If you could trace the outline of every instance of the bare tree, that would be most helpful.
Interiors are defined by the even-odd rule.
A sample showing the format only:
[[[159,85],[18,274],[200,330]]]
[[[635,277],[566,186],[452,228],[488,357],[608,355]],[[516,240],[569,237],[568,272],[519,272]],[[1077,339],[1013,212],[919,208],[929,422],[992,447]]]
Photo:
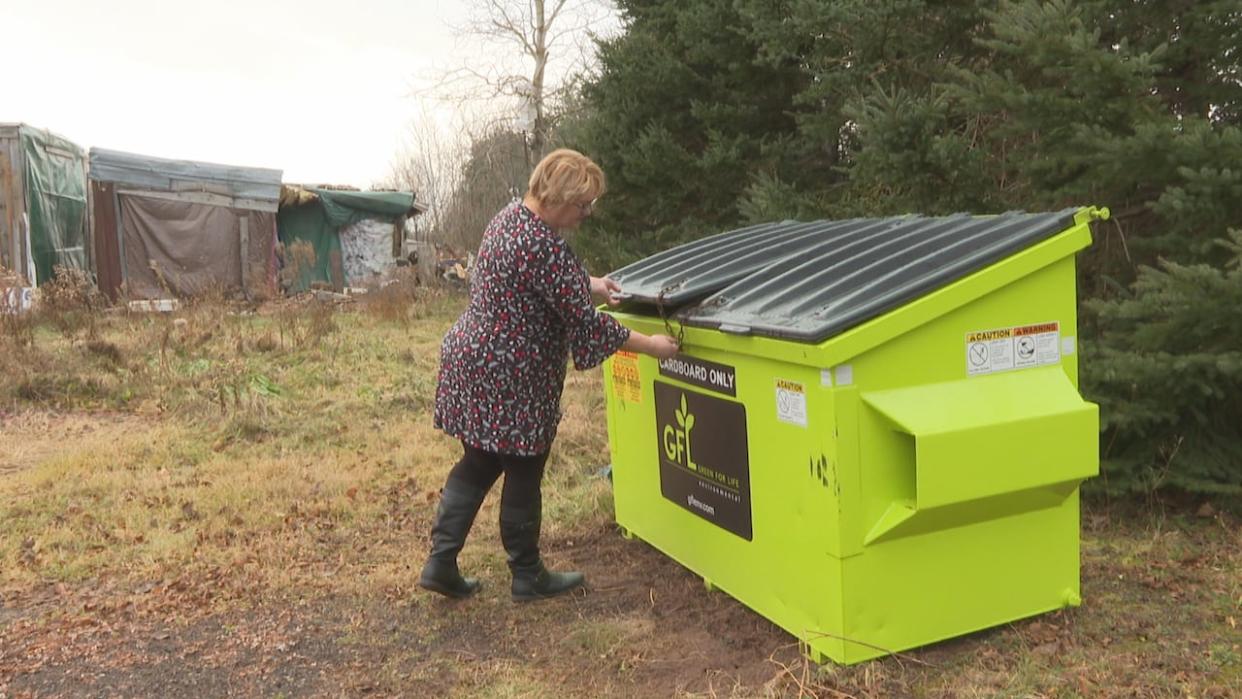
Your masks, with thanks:
[[[449,201],[460,180],[463,160],[470,143],[469,129],[455,124],[443,125],[425,105],[419,116],[408,128],[403,150],[393,162],[387,184],[397,189],[414,192],[417,200],[429,206],[428,211],[416,219],[416,228],[426,236],[427,232],[444,230]]]
[[[557,91],[569,78],[585,69],[594,57],[590,40],[593,35],[612,31],[616,25],[615,9],[609,0],[470,0],[471,18],[465,25],[455,28],[460,37],[477,45],[478,50],[469,62],[447,73],[431,91],[438,96],[461,104],[485,102],[491,113],[483,115],[490,133],[498,123],[507,123],[513,130],[526,134],[528,167],[543,156],[555,120]]]
[[[412,189],[431,209],[418,220],[419,230],[460,250],[474,250],[488,219],[512,196],[521,194],[531,167],[544,153],[565,103],[561,93],[594,62],[592,36],[608,34],[620,27],[612,0],[467,0],[471,19],[454,29],[467,56],[457,68],[443,72],[414,90],[414,98],[452,108],[452,124],[445,124],[444,111],[425,108],[410,129],[405,150],[392,165],[391,186]]]
[[[523,136],[505,125],[479,120],[471,122],[459,119],[446,126],[424,110],[422,117],[411,125],[403,151],[392,164],[390,174],[379,186],[414,191],[418,200],[428,205],[428,211],[415,220],[417,239],[433,238],[460,251],[477,248],[485,224],[504,203],[521,193],[529,173],[524,154],[525,142]]]
[[[474,134],[461,166],[461,176],[446,207],[444,225],[440,230],[442,238],[465,250],[477,249],[487,224],[500,208],[523,192],[529,173],[524,154],[526,143],[523,135],[506,128],[494,128],[487,132]]]

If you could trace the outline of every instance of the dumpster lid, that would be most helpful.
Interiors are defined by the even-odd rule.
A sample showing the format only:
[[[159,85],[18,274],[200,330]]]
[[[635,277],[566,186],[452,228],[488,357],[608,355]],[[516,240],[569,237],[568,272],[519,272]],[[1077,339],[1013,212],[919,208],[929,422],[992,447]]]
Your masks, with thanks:
[[[992,216],[953,215],[941,217],[908,216],[809,222],[788,221],[756,225],[702,239],[659,253],[609,274],[620,283],[628,300],[680,308],[676,316],[687,325],[808,342],[819,342],[964,277],[1073,226],[1078,207],[1050,213],[1011,212]],[[699,300],[697,307],[684,305]]]
[[[668,250],[628,265],[607,275],[622,284],[626,298],[650,304],[658,303],[675,306],[702,299],[711,294],[770,265],[775,259],[801,253],[821,245],[827,232],[834,228],[849,225],[852,221],[824,221],[808,222],[785,221],[751,226],[699,239]]]

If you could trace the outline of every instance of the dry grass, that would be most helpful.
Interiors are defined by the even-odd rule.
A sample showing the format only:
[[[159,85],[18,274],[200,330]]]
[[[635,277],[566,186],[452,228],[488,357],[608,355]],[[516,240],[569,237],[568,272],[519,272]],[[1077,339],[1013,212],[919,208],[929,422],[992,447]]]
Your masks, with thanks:
[[[922,697],[1230,697],[1242,681],[1242,544],[1237,521],[1227,514],[1088,507],[1083,545],[1084,607],[919,650],[919,663],[890,659],[848,668],[810,666],[785,634],[723,595],[703,595],[701,581],[643,544],[621,541],[612,529],[610,488],[595,472],[608,460],[599,372],[571,373],[545,491],[546,551],[551,562],[582,567],[594,582],[590,596],[520,607],[509,602],[493,497],[486,504],[461,564],[487,581],[482,595],[466,604],[445,603],[413,588],[440,485],[457,455],[457,445],[429,425],[440,339],[464,303],[462,296],[402,287],[384,295],[340,306],[291,300],[257,309],[217,299],[193,303],[173,315],[107,313],[71,328],[43,316],[19,337],[0,337],[0,549],[0,696],[53,695],[447,696]]]
[[[417,269],[410,267],[400,267],[386,284],[362,296],[359,302],[363,311],[378,319],[394,323],[410,323],[426,317],[428,305],[425,300],[427,296],[435,293],[435,291],[423,288],[417,276]]]
[[[91,341],[72,334],[58,339],[39,327],[36,341],[20,351],[0,354],[0,395],[12,414],[35,408],[57,411],[127,410],[149,418],[140,430],[130,429],[105,444],[65,444],[62,452],[0,484],[2,518],[10,524],[0,541],[0,583],[28,585],[40,580],[83,580],[103,573],[150,576],[184,568],[221,566],[252,558],[279,565],[264,567],[263,574],[284,575],[290,555],[356,517],[369,521],[388,514],[388,494],[399,463],[408,469],[416,441],[439,442],[427,425],[416,425],[410,410],[428,405],[434,385],[428,380],[443,327],[404,328],[373,334],[369,315],[348,314],[349,332],[338,333],[338,310],[327,304],[291,302],[263,315],[220,301],[199,301],[172,315],[116,314],[97,320]],[[440,445],[445,462],[451,459],[447,445]]]

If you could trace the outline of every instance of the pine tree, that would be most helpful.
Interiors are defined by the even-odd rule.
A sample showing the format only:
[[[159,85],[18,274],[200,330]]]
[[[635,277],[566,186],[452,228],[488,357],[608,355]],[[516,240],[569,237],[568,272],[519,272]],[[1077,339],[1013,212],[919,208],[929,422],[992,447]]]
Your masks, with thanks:
[[[1101,403],[1103,485],[1113,491],[1151,490],[1169,485],[1190,492],[1242,495],[1242,353],[1242,232],[1232,231],[1232,241],[1218,246],[1233,256],[1226,266],[1165,264],[1141,270],[1133,296],[1112,301],[1091,301],[1087,306],[1096,316],[1097,341],[1084,343],[1084,363],[1093,369],[1084,376],[1084,389]]]
[[[585,122],[569,127],[570,138],[599,162],[609,178],[609,193],[592,221],[591,235],[583,236],[581,250],[599,266],[607,267],[622,263],[625,252],[640,255],[710,231],[719,231],[739,222],[742,193],[765,163],[780,162],[783,143],[797,126],[789,106],[807,78],[790,60],[758,62],[758,48],[733,0],[698,0],[675,3],[626,0],[618,3],[628,28],[624,35],[599,47],[600,73],[583,89],[590,116]]]
[[[1177,17],[1175,3],[1031,1],[999,3],[974,41],[984,51],[923,92],[900,86],[867,94],[855,108],[859,137],[852,183],[865,191],[882,190],[890,207],[937,213],[960,208],[981,212],[1101,204],[1114,209],[1114,220],[1097,228],[1096,245],[1080,258],[1080,290],[1094,299],[1084,317],[1084,392],[1102,405],[1104,477],[1100,482],[1121,490],[1170,486],[1196,492],[1237,493],[1242,486],[1242,447],[1239,443],[1242,324],[1237,312],[1242,276],[1223,269],[1231,254],[1219,241],[1242,217],[1242,132],[1238,124],[1238,3],[1203,3]],[[1227,46],[1236,47],[1211,56],[1199,47]]]
[[[908,95],[923,95],[979,50],[970,39],[983,20],[982,3],[974,1],[928,2],[921,0],[895,0],[888,2],[795,0],[775,3],[763,0],[747,0],[740,3],[760,49],[760,60],[783,61],[797,67],[806,74],[792,106],[799,126],[787,151],[797,155],[794,174],[783,177],[807,193],[823,214],[835,216],[888,213],[909,202],[896,202],[892,190],[882,184],[850,188],[840,186],[854,171],[859,150],[857,106],[871,95],[885,101],[893,113],[913,107],[919,114],[906,114],[903,125],[887,133],[887,147],[872,150],[894,158],[889,165],[907,177],[924,175],[929,161],[903,147],[915,137],[906,128],[927,133],[945,125],[937,123],[938,104],[925,109],[907,99]],[[934,176],[927,178],[933,191],[944,192],[946,184]],[[919,205],[895,212],[916,211],[927,207]]]
[[[1198,5],[1190,18],[1174,16],[1174,3],[1034,1],[1000,2],[997,9],[982,12],[986,22],[973,40],[982,52],[949,69],[947,78],[923,90],[900,87],[878,89],[860,99],[852,109],[860,133],[852,179],[861,190],[882,189],[892,207],[933,213],[962,209],[978,212],[1048,209],[1084,204],[1107,204],[1114,212],[1113,222],[1101,230],[1102,240],[1086,258],[1088,293],[1104,293],[1108,280],[1127,285],[1140,264],[1152,265],[1162,258],[1186,262],[1221,262],[1221,251],[1212,241],[1224,236],[1227,224],[1242,220],[1242,147],[1237,120],[1237,50],[1223,52],[1234,61],[1204,59],[1200,50],[1175,48],[1193,38],[1213,47],[1238,34],[1239,14],[1228,21],[1210,18]],[[1188,36],[1180,34],[1182,24],[1221,29],[1211,40],[1203,28]],[[1141,25],[1134,43],[1120,32]],[[1219,9],[1236,3],[1204,3]],[[1222,99],[1216,107],[1204,100]]]
[[[1114,217],[1097,228],[1095,245],[1080,257],[1079,293],[1093,299],[1082,325],[1085,392],[1104,406],[1106,455],[1112,483],[1230,492],[1238,486],[1237,461],[1229,446],[1239,421],[1237,360],[1237,270],[1226,266],[1235,254],[1218,244],[1242,219],[1242,0],[1152,2],[1148,0],[956,0],[951,2],[839,0],[622,0],[628,32],[601,47],[602,71],[583,92],[587,117],[579,126],[583,148],[600,158],[612,185],[598,222],[594,258],[604,270],[693,236],[760,220],[914,213],[1037,211],[1084,205],[1108,206]],[[1234,345],[1215,344],[1179,326],[1191,319]]]

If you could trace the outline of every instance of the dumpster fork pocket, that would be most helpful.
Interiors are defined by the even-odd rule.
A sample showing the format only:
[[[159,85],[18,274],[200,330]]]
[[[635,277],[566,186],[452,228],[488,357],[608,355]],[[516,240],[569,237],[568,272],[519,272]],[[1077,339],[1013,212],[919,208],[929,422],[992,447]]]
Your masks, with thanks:
[[[1098,406],[1084,401],[1058,366],[907,388],[862,393],[863,404],[880,415],[892,430],[888,437],[901,445],[890,445],[889,454],[905,453],[906,463],[897,466],[913,484],[913,497],[895,497],[866,528],[863,545],[1060,505],[1087,478],[1098,473]]]

